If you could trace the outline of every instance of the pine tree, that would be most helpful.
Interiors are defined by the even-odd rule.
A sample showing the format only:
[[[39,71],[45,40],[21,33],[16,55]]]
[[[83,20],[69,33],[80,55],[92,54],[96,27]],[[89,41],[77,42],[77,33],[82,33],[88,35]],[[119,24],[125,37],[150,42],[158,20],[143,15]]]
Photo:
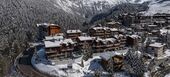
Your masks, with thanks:
[[[145,71],[145,67],[144,63],[142,59],[142,55],[139,55],[136,51],[130,50],[129,50],[126,55],[125,58],[125,65],[126,71],[130,72],[129,73],[134,75],[138,77],[142,77]]]

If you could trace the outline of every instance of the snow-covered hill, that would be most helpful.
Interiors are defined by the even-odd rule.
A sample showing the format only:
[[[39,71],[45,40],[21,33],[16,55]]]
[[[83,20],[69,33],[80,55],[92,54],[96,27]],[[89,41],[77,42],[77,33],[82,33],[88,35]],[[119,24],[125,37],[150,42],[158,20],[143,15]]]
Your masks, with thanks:
[[[106,12],[115,6],[119,4],[125,3],[140,4],[144,3],[145,2],[149,2],[149,7],[150,7],[148,11],[146,11],[146,14],[153,14],[157,12],[169,12],[169,10],[168,10],[170,6],[170,1],[166,0],[48,0],[46,1],[52,2],[54,6],[68,13],[73,14],[80,15],[87,18],[93,16],[93,15],[101,13]]]
[[[170,0],[154,0],[148,5],[149,7],[148,11],[146,11],[146,15],[152,15],[156,13],[170,13]]]

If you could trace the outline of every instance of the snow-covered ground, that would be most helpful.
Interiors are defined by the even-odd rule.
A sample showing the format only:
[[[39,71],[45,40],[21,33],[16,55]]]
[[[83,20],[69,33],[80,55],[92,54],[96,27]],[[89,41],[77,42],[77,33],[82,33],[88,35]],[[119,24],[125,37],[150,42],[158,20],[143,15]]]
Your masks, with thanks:
[[[101,59],[101,57],[105,55],[109,57],[108,55],[121,54],[125,54],[127,50],[125,50],[119,51],[119,53],[111,52],[97,53],[92,57],[94,58],[91,58],[86,61],[82,60],[82,57],[80,57],[76,59],[72,60],[72,62],[68,62],[67,64],[67,62],[63,64],[62,63],[58,63],[51,61],[47,60],[45,57],[45,50],[42,46],[42,48],[40,48],[37,52],[32,58],[32,65],[38,70],[44,73],[49,74],[53,76],[66,77],[88,77],[86,76],[90,77],[94,76],[94,73],[99,72],[101,73],[103,77],[107,77],[109,74],[109,73],[105,71],[102,67],[100,63]],[[126,73],[122,72],[115,73],[114,77],[129,77]],[[170,56],[170,50],[168,50],[170,49],[166,50],[164,55],[162,56],[164,57],[158,57],[161,58],[165,58],[169,56]],[[144,77],[149,77],[150,73],[148,72],[147,71],[144,75]],[[70,64],[73,67],[69,68]],[[169,77],[169,75],[165,76],[168,77]]]
[[[87,75],[91,75],[95,72],[94,71],[98,69],[103,70],[101,66],[97,61],[97,60],[101,58],[98,56],[97,58],[97,56],[92,58],[87,61],[83,61],[84,67],[82,67],[80,66],[82,62],[81,61],[81,57],[77,59],[73,60],[76,62],[72,63],[72,69],[68,69],[68,65],[70,64],[64,64],[56,65],[56,64],[49,61],[45,59],[45,51],[42,47],[40,50],[38,50],[37,54],[33,56],[32,61],[33,66],[40,71],[44,73],[56,76],[64,77],[62,76],[71,77],[81,77]]]
[[[165,75],[165,77],[170,77],[170,74],[166,74],[168,75]]]
[[[37,52],[32,58],[32,65],[38,70],[44,73],[49,74],[53,76],[66,77],[83,77],[87,76],[89,77],[94,76],[94,73],[99,72],[101,73],[103,77],[107,77],[108,73],[105,71],[104,70],[99,62],[101,59],[101,57],[99,56],[94,56],[94,57],[89,59],[86,61],[82,61],[82,57],[80,57],[76,59],[75,59],[73,63],[65,64],[60,64],[54,63],[45,59],[45,52],[44,48],[41,48],[41,49],[37,51]],[[129,77],[123,72],[119,72],[114,74],[116,75],[114,76],[123,77]],[[72,65],[72,68],[68,68],[68,65]],[[84,67],[81,66],[83,63]]]
[[[158,57],[158,59],[161,59],[170,57],[170,49],[167,49],[161,57]]]

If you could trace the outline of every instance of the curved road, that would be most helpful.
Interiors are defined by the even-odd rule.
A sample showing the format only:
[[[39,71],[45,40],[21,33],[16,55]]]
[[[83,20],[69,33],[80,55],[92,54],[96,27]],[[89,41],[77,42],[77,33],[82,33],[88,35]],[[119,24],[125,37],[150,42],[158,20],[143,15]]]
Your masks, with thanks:
[[[17,71],[23,75],[25,77],[49,77],[49,76],[42,73],[41,73],[35,69],[33,67],[31,63],[31,59],[34,53],[35,48],[34,50],[34,48],[32,48],[28,49],[27,51],[25,51],[22,53],[21,54],[17,59],[15,64],[16,64]]]

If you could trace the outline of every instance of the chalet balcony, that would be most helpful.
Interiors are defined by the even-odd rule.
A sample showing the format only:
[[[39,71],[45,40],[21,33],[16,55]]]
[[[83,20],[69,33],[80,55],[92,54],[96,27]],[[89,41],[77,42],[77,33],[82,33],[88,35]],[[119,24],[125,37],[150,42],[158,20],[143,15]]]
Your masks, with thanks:
[[[120,40],[127,41],[125,40],[127,39],[123,38]]]
[[[79,34],[71,34],[73,35],[68,35],[68,37],[75,37],[76,35],[76,37],[81,35]]]
[[[108,44],[110,45],[106,45],[106,47],[112,47],[114,45],[112,44]]]
[[[125,41],[121,41],[121,44],[125,44],[127,42]]]
[[[112,33],[104,33],[110,35]]]
[[[120,45],[120,47],[125,47],[125,45]]]
[[[119,46],[120,44],[121,43],[118,43],[114,44],[114,46]]]
[[[67,52],[72,51],[75,49],[73,48],[68,48],[60,50],[63,52]]]
[[[104,30],[98,30],[95,32],[104,32]]]
[[[63,54],[60,54],[48,55],[48,58],[53,58],[61,56],[62,56],[66,55],[62,53]]]
[[[105,48],[107,46],[105,45],[94,45],[91,47],[98,48]]]
[[[52,54],[58,52],[56,51],[46,51],[46,54]]]
[[[106,33],[96,33],[93,35],[104,35]]]
[[[104,52],[105,49],[95,49],[95,52]]]

